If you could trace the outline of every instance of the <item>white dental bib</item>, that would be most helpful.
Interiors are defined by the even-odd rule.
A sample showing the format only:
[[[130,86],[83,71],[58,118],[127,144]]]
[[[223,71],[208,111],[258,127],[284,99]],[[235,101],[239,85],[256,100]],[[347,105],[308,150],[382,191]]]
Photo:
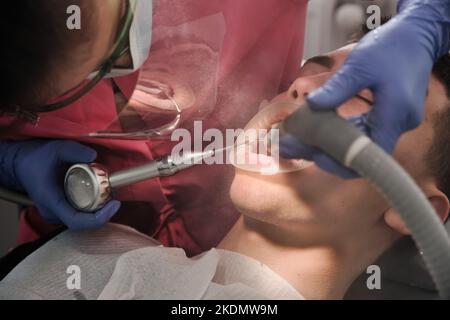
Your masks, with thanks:
[[[160,300],[241,299],[304,299],[301,295],[286,281],[260,262],[233,252],[213,249],[192,259],[187,258],[183,250],[174,248],[163,248],[154,240],[139,233],[130,228],[118,225],[111,224],[100,230],[80,233],[67,231],[59,235],[28,257],[13,270],[0,284],[0,299],[156,299]],[[72,275],[73,266],[78,267],[80,272],[80,288],[68,289]]]

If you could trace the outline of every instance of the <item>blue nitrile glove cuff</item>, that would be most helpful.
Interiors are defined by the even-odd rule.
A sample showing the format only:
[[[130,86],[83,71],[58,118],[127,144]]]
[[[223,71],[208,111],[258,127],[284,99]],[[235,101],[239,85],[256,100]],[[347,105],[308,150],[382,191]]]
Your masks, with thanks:
[[[432,55],[435,62],[441,57],[449,52],[450,48],[450,0],[401,0],[398,4],[398,8],[399,16],[404,16],[408,20],[414,19],[420,23],[429,36],[431,41],[433,42],[431,46],[434,50]]]
[[[0,185],[6,188],[11,189],[17,191],[25,191],[23,187],[20,183],[16,175],[15,168],[15,163],[17,155],[20,149],[23,142],[0,142]]]

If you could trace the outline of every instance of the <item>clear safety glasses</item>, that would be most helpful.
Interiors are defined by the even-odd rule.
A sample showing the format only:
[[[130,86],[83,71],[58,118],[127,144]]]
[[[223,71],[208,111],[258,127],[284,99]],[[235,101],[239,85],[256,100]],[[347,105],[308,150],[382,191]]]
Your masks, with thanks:
[[[153,12],[147,12],[152,21],[150,58],[140,67],[135,84],[132,79],[112,79],[116,101],[115,109],[104,103],[97,107],[105,109],[103,115],[71,134],[78,136],[105,139],[134,140],[145,140],[151,138],[167,140],[176,129],[181,127],[189,130],[193,128],[196,121],[201,121],[211,118],[215,119],[216,113],[225,112],[224,108],[218,109],[218,101],[220,76],[227,75],[226,68],[219,68],[224,64],[222,52],[226,32],[226,26],[220,6],[207,11],[203,10],[204,2],[175,2],[153,2]],[[58,110],[75,102],[96,86],[111,70],[118,59],[129,50],[132,39],[133,31],[145,33],[138,23],[133,24],[133,18],[139,14],[145,15],[148,8],[139,1],[128,0],[126,11],[118,37],[110,56],[99,68],[96,75],[51,104],[21,109],[22,118],[35,123],[39,120],[39,114]],[[86,118],[97,116],[99,112],[85,109]],[[134,85],[133,91],[129,91],[129,84]],[[192,8],[193,3],[199,8]],[[45,120],[42,115],[41,124]],[[202,14],[192,14],[197,11]]]
[[[22,120],[36,124],[39,120],[39,113],[51,112],[65,107],[77,101],[95,87],[111,70],[114,66],[117,60],[129,51],[128,35],[133,21],[134,13],[134,7],[131,0],[127,0],[126,5],[127,5],[126,12],[121,21],[116,42],[113,47],[111,55],[99,67],[92,79],[81,84],[77,87],[69,91],[71,93],[64,94],[60,100],[47,105],[26,107],[18,107],[13,114]]]
[[[181,107],[172,94],[169,88],[163,84],[153,80],[148,80],[140,79],[131,99],[121,113],[116,121],[117,130],[114,129],[114,123],[107,129],[87,134],[89,137],[109,139],[130,140],[139,140],[157,137],[168,137],[173,131],[179,127],[181,120],[182,111]],[[168,111],[172,110],[175,115],[173,119],[165,124],[155,128],[148,129],[149,126],[145,120],[149,108],[154,108],[151,103],[158,99],[166,102]],[[123,123],[133,123],[130,132],[124,131]],[[136,118],[140,122],[136,127]]]

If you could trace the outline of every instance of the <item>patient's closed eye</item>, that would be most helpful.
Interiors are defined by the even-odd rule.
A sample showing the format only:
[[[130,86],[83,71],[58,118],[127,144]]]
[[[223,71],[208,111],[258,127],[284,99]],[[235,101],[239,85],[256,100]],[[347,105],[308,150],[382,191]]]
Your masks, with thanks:
[[[363,95],[358,94],[354,96],[356,97],[354,98],[356,98],[366,103],[370,106],[373,106],[373,101],[367,98],[362,96]]]
[[[305,66],[309,65],[310,64],[315,64],[323,67],[329,70],[331,70],[333,67],[335,63],[334,59],[330,58],[332,57],[327,56],[323,55],[325,56],[316,56],[309,59],[308,59],[304,65]]]

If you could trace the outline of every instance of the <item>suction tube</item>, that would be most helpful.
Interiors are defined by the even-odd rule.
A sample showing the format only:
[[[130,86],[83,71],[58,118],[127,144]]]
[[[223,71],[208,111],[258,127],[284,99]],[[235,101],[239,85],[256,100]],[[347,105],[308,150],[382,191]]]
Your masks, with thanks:
[[[27,195],[19,193],[0,187],[0,199],[3,200],[20,205],[27,206],[34,206],[34,203]]]
[[[317,147],[344,165],[354,170],[363,177],[367,178],[386,197],[401,216],[409,229],[416,244],[422,255],[442,299],[450,299],[450,240],[445,229],[428,200],[415,182],[395,160],[374,143],[357,128],[342,118],[335,111],[314,111],[306,104],[284,121],[280,127],[280,137],[284,134],[290,134],[306,145]]]

